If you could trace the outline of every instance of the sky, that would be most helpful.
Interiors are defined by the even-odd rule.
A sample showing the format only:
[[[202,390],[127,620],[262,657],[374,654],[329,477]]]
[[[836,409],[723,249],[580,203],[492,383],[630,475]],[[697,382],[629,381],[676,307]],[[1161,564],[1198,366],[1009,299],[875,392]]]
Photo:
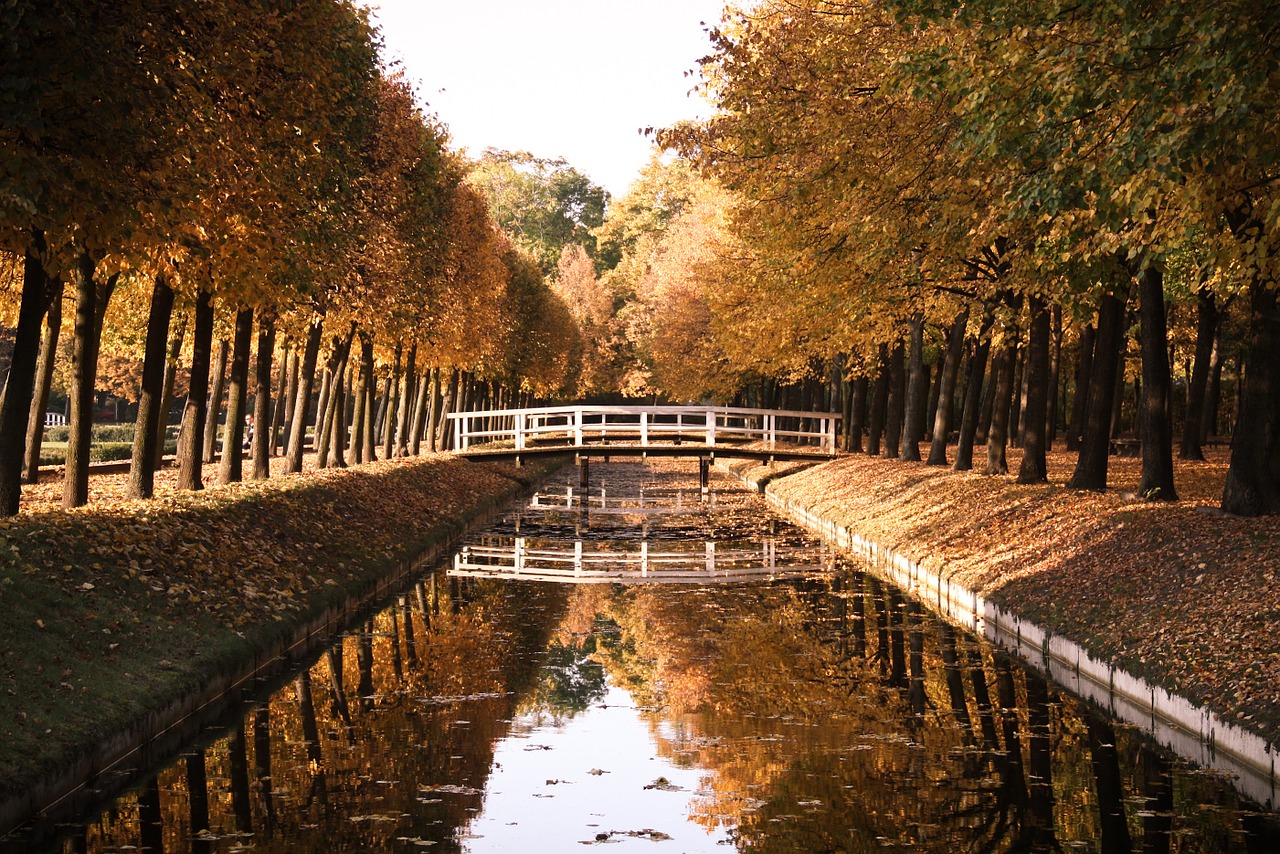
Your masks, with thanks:
[[[487,147],[527,151],[539,157],[562,158],[616,196],[622,195],[650,156],[653,144],[637,130],[709,115],[710,109],[699,94],[689,92],[701,79],[692,72],[711,46],[705,27],[719,23],[725,0],[397,0],[372,0],[369,4],[383,33],[385,60],[400,61],[428,111],[436,114],[449,128],[453,146],[477,156]]]

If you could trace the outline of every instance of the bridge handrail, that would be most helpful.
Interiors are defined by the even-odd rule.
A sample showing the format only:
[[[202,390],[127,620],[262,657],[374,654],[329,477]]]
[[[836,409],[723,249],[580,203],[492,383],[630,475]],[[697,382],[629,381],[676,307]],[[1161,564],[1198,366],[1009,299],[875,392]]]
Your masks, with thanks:
[[[583,446],[586,438],[638,432],[641,446],[649,446],[650,434],[683,436],[695,432],[703,433],[706,447],[714,447],[718,439],[763,440],[773,449],[778,438],[817,439],[823,451],[835,452],[837,424],[841,419],[840,413],[713,406],[563,406],[502,410],[482,410],[447,414],[453,423],[454,447],[461,452],[486,441],[512,440],[518,450],[524,449],[531,438],[563,433],[573,446]],[[778,420],[790,418],[818,422],[818,430],[788,429],[779,426]],[[610,420],[610,416],[622,417],[627,420]]]

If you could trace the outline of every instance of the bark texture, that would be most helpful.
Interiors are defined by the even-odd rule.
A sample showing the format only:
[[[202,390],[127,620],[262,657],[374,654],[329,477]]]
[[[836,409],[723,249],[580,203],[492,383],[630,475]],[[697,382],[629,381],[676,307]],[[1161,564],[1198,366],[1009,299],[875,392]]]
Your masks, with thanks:
[[[1139,273],[1142,365],[1142,384],[1139,413],[1139,429],[1142,453],[1142,463],[1139,493],[1150,500],[1176,500],[1173,466],[1171,408],[1172,389],[1162,271],[1156,265],[1149,265]]]
[[[1112,411],[1116,401],[1116,374],[1120,361],[1120,352],[1124,337],[1125,299],[1107,293],[1100,299],[1094,352],[1085,408],[1079,454],[1074,472],[1067,486],[1078,489],[1105,490],[1109,459]]]
[[[161,429],[164,382],[170,326],[175,295],[162,274],[155,279],[149,312],[140,392],[129,480],[125,493],[132,498],[151,498],[154,490],[154,477],[158,460],[157,445],[162,442]]]

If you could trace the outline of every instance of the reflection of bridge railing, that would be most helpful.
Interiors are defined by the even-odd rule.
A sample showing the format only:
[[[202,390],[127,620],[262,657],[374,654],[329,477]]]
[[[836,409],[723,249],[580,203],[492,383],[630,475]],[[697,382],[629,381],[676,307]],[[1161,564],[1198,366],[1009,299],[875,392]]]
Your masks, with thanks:
[[[511,410],[494,410],[448,414],[453,423],[455,449],[464,452],[479,444],[514,442],[515,450],[526,450],[538,442],[578,447],[610,440],[636,442],[644,448],[657,443],[672,444],[687,440],[711,449],[726,443],[764,442],[773,451],[778,441],[817,445],[824,454],[836,452],[836,426],[840,416],[834,413],[695,406],[566,406]]]
[[[586,583],[721,583],[818,574],[834,569],[834,554],[824,545],[787,546],[768,539],[755,548],[717,549],[716,542],[706,541],[702,552],[655,549],[645,540],[633,551],[585,550],[583,541],[575,541],[572,547],[529,547],[523,538],[517,538],[512,546],[468,545],[456,554],[450,575],[461,576]]]
[[[700,490],[642,490],[637,494],[609,494],[605,487],[600,487],[595,495],[569,486],[562,492],[536,492],[530,499],[527,509],[541,511],[588,512],[592,514],[611,515],[633,515],[699,513],[716,506],[715,493],[710,491],[704,498]]]

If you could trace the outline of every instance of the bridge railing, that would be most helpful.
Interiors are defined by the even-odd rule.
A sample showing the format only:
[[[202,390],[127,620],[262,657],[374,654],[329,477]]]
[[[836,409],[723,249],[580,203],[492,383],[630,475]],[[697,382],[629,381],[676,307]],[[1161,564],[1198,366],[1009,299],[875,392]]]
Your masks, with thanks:
[[[645,446],[655,443],[694,441],[711,448],[720,443],[763,441],[771,451],[779,441],[818,445],[824,452],[835,453],[839,413],[700,406],[568,406],[505,410],[489,410],[448,414],[453,423],[454,449],[465,451],[477,445],[495,442],[512,442],[518,451],[538,442],[561,440],[567,445],[576,446],[623,439]]]
[[[603,515],[675,515],[689,513],[701,513],[716,506],[716,492],[703,493],[699,490],[663,489],[641,489],[638,493],[626,494],[609,493],[605,486],[599,486],[594,493],[589,490],[567,486],[561,491],[537,491],[530,498],[527,508],[536,511],[585,512]]]

